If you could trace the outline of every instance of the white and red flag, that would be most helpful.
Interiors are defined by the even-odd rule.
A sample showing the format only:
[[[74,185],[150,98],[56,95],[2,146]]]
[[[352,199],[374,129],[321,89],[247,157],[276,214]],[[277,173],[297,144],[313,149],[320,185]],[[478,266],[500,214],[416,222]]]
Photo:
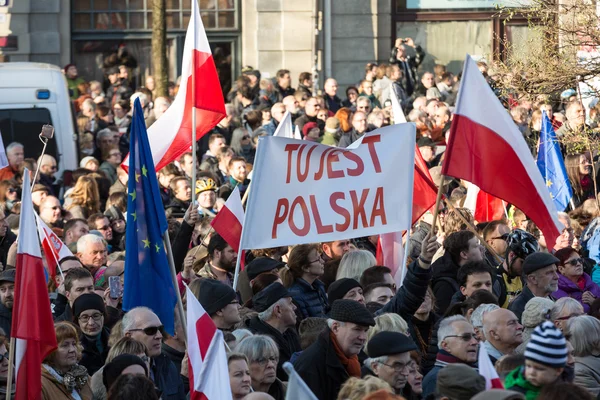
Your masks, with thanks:
[[[505,215],[505,206],[502,200],[489,194],[482,190],[474,184],[469,184],[464,204],[464,207],[470,210],[474,217],[475,221],[480,222],[485,222],[502,219]]]
[[[36,218],[38,235],[45,255],[49,274],[53,280],[56,274],[57,268],[62,259],[69,256],[73,256],[72,252],[69,249],[62,241],[42,220],[36,212],[34,217]]]
[[[302,136],[297,125],[294,127],[291,120],[291,114],[287,111],[286,111],[273,136],[285,137],[295,139],[302,140]]]
[[[202,22],[196,0],[192,0],[191,18],[188,27],[184,44],[181,80],[179,90],[173,103],[168,109],[148,130],[148,137],[156,171],[161,169],[190,149],[192,142],[193,123],[192,115],[195,110],[196,117],[196,141],[207,133],[220,121],[226,116],[224,100],[215,64]],[[127,168],[129,161],[128,156],[123,163],[123,167]]]
[[[523,211],[537,226],[545,236],[548,248],[552,248],[563,227],[558,220],[556,208],[540,172],[521,133],[480,72],[475,62],[467,55],[463,71],[455,113],[453,117],[448,145],[446,150],[442,171],[444,175],[466,180],[473,183],[486,192],[511,204]]]
[[[16,340],[15,355],[16,399],[23,400],[32,400],[40,398],[41,388],[41,371],[43,359],[57,347],[57,343],[46,283],[43,264],[36,229],[34,212],[31,197],[29,172],[26,168],[23,174],[22,203],[20,218],[20,232],[18,240],[13,316],[11,331],[12,338]]]
[[[493,365],[491,361],[486,348],[482,341],[480,343],[479,347],[478,362],[478,368],[479,374],[485,378],[486,382],[486,390],[493,389],[504,389],[503,385],[496,370]]]
[[[216,328],[215,324],[191,291],[186,286],[187,310],[187,326],[190,396],[190,400],[228,400],[232,399],[230,387],[227,383],[229,379],[226,350],[222,332]]]
[[[211,225],[218,234],[238,253],[240,252],[240,246],[242,230],[244,218],[244,211],[239,190],[240,189],[236,186],[219,212],[211,222]],[[241,254],[241,268],[244,269],[244,262],[245,254]]]

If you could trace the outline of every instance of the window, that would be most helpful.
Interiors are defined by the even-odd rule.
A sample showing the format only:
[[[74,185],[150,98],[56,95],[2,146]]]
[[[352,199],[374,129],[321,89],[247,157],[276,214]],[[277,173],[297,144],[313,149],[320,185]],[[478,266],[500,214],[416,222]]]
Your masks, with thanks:
[[[45,108],[31,108],[29,109],[10,109],[0,110],[0,130],[2,134],[2,139],[5,146],[13,142],[18,142],[24,145],[25,157],[38,159],[43,149],[43,144],[38,137],[44,124],[52,124],[52,121],[49,110]],[[49,140],[46,153],[55,157],[59,163],[56,140]]]
[[[152,31],[152,12],[153,0],[72,0],[73,20],[73,32],[100,31]],[[189,23],[191,12],[191,1],[198,1],[201,17],[206,30],[238,30],[238,0],[165,0],[166,10],[166,24],[168,30],[185,30]]]

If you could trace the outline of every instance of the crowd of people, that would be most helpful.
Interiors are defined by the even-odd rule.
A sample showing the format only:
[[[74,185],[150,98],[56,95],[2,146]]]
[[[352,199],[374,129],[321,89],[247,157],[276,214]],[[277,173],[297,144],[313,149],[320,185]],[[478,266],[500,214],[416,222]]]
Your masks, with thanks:
[[[340,95],[336,80],[328,77],[321,94],[314,91],[311,73],[301,72],[295,89],[289,70],[280,69],[273,79],[261,78],[261,72],[246,66],[226,97],[226,117],[199,141],[197,154],[188,152],[156,173],[168,223],[179,289],[185,295],[185,282],[225,337],[228,355],[229,383],[233,399],[294,399],[286,393],[288,376],[282,365],[289,361],[319,400],[404,399],[592,399],[600,395],[600,249],[599,210],[591,164],[596,158],[591,150],[565,155],[566,167],[575,195],[569,211],[558,213],[564,228],[553,247],[523,212],[509,205],[505,219],[478,222],[465,207],[466,183],[441,176],[441,166],[460,80],[439,64],[430,72],[419,67],[426,54],[411,38],[398,39],[387,64],[368,63],[360,80]],[[139,97],[148,127],[167,110],[178,90],[173,84],[168,97],[155,97],[153,77],[146,78],[146,85],[133,90],[126,66],[106,69],[106,83],[84,81],[71,63],[64,70],[75,104],[82,158],[69,183],[57,176],[57,161],[50,155],[25,160],[23,145],[13,141],[6,148],[9,166],[0,171],[0,340],[0,395],[6,393],[14,289],[21,186],[24,168],[39,172],[32,188],[32,201],[40,217],[74,254],[61,260],[48,285],[58,346],[42,363],[42,399],[185,399],[190,389],[184,325],[176,312],[174,335],[167,334],[159,317],[149,308],[121,309],[122,292],[115,296],[109,285],[110,277],[124,278],[126,245],[128,174],[119,166],[128,151],[132,103]],[[416,123],[417,144],[434,180],[448,199],[448,208],[441,207],[438,222],[429,211],[416,223],[406,247],[408,263],[402,285],[397,286],[390,266],[377,265],[377,236],[248,251],[237,287],[233,287],[237,252],[209,225],[234,189],[246,192],[259,137],[273,135],[287,111],[304,140],[345,148],[367,132],[394,122],[390,97],[397,97],[408,121]],[[591,123],[573,92],[560,99],[503,99],[535,157],[543,109],[551,119],[560,136],[581,132]],[[486,390],[486,380],[478,371],[478,353],[485,349],[506,390]],[[493,67],[479,61],[479,69],[493,87]],[[197,164],[195,194],[190,182]]]

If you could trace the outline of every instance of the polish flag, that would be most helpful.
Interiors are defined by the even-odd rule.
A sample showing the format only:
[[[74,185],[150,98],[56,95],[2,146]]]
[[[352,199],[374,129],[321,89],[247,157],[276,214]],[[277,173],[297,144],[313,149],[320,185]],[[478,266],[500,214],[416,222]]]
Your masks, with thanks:
[[[286,111],[273,136],[284,137],[294,139],[302,140],[302,136],[299,130],[297,125],[294,131],[293,125],[291,119],[291,114],[287,111]]]
[[[211,225],[218,234],[237,252],[239,252],[243,222],[245,216],[240,194],[238,187],[236,186],[220,211],[211,222]]]
[[[499,220],[505,217],[504,201],[485,192],[475,185],[473,184],[469,184],[464,204],[464,207],[470,210],[477,222],[486,222],[495,220]]]
[[[16,340],[15,357],[16,399],[23,400],[39,399],[41,391],[41,361],[56,348],[57,344],[39,243],[36,229],[34,212],[31,197],[29,172],[26,168],[23,174],[22,205],[20,217],[20,231],[18,244],[12,326],[11,327],[11,337]]]
[[[229,382],[229,376],[225,343],[222,332],[216,328],[215,324],[189,288],[186,287],[187,309],[187,328],[190,395],[190,400],[227,400],[232,399],[230,386],[224,383]]]
[[[199,12],[197,0],[192,0],[191,18],[188,27],[184,44],[181,81],[179,90],[173,103],[168,109],[148,130],[148,137],[156,171],[173,161],[189,150],[192,144],[193,118],[192,113],[196,113],[196,141],[207,133],[226,116],[224,100],[215,64]],[[126,171],[129,164],[128,156],[122,165]]]
[[[45,255],[49,274],[54,281],[57,268],[62,259],[69,256],[73,256],[73,254],[57,235],[44,223],[37,213],[35,213],[39,238]]]
[[[558,221],[556,208],[539,170],[522,135],[479,71],[475,62],[467,55],[463,71],[455,113],[452,122],[449,141],[446,151],[442,171],[444,175],[466,180],[473,183],[486,192],[511,204],[523,211],[537,226],[545,236],[548,248],[552,248],[562,229],[562,224]]]
[[[479,346],[478,363],[478,370],[479,374],[485,378],[486,382],[486,390],[493,389],[504,389],[503,385],[496,370],[493,365],[491,361],[485,346],[482,341]]]

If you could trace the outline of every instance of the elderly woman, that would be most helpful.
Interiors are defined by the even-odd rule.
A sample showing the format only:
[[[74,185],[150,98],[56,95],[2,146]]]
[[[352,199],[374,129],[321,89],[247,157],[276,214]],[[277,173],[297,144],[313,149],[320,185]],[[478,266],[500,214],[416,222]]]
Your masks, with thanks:
[[[228,356],[228,362],[229,378],[232,395],[232,400],[242,400],[251,392],[251,377],[248,365],[248,360],[245,355],[237,353],[230,353]]]
[[[328,303],[324,285],[318,278],[322,276],[324,272],[324,263],[320,251],[320,246],[316,244],[303,244],[296,246],[292,249],[288,258],[288,265],[289,271],[294,279],[293,284],[289,287],[289,291],[297,307],[297,312],[302,319],[309,317],[324,317]]]
[[[584,272],[584,261],[581,257],[578,252],[571,248],[567,247],[556,252],[555,255],[560,261],[558,268],[560,272],[558,286],[558,290],[551,295],[557,299],[565,297],[569,297],[578,301],[583,307],[586,314],[589,310],[591,305],[596,298],[600,296],[600,287],[593,281],[589,275]]]
[[[536,327],[546,320],[547,320],[554,306],[554,302],[548,298],[534,297],[526,303],[521,319],[521,324],[523,325],[522,338],[522,343],[516,348],[515,353],[522,354],[525,352],[526,346],[530,339],[531,335]]]
[[[279,359],[279,350],[275,342],[269,336],[261,335],[253,335],[242,340],[235,349],[235,352],[242,354],[248,358],[252,387],[253,391],[267,393],[272,396],[275,400],[284,400],[285,396],[286,388],[280,380],[276,377],[276,372]]]
[[[600,321],[594,317],[586,315],[582,315],[570,319],[566,324],[566,336],[573,346],[575,358],[575,376],[574,383],[585,388],[596,397],[600,394]]]
[[[55,325],[55,330],[58,347],[43,360],[42,367],[42,399],[47,400],[75,400],[80,399],[87,400],[92,398],[92,393],[88,382],[89,378],[88,372],[84,366],[78,364],[81,354],[81,348],[77,328],[72,324],[68,322],[60,322]]]
[[[351,278],[360,281],[363,272],[370,267],[375,266],[377,262],[372,253],[366,250],[357,250],[346,253],[342,258],[337,274],[336,279],[347,278]]]
[[[80,364],[87,368],[89,374],[92,375],[100,369],[105,363],[108,352],[108,340],[110,333],[109,329],[104,325],[106,310],[103,298],[94,293],[87,293],[78,297],[73,304],[74,323],[81,329],[80,341],[83,349]]]
[[[572,318],[577,316],[584,315],[584,310],[582,305],[578,301],[573,299],[569,297],[565,297],[556,301],[553,306],[550,312],[550,320],[563,332],[567,321]]]

